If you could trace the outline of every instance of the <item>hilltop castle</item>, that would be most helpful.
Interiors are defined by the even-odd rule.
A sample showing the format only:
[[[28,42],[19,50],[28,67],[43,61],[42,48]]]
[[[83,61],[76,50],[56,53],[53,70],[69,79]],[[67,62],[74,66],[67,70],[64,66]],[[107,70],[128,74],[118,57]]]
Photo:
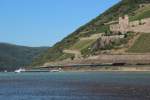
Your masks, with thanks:
[[[150,33],[150,18],[147,18],[143,19],[130,22],[129,19],[128,15],[126,15],[122,17],[119,17],[119,20],[117,24],[111,24],[110,27],[110,31],[118,33],[118,32],[122,32],[120,33],[124,34],[130,31],[133,32],[139,32],[146,33]]]

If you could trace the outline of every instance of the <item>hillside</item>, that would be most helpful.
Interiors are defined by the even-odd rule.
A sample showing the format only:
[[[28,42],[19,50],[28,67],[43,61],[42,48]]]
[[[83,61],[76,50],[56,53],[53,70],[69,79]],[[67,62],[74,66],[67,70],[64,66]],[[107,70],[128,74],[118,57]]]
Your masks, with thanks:
[[[135,42],[133,46],[127,51],[129,52],[142,53],[150,53],[150,44],[149,46],[150,42],[150,34],[142,34]]]
[[[46,49],[47,51],[47,47],[28,47],[15,45],[4,43],[0,43],[0,70],[13,70],[20,67],[29,66],[34,58],[38,57],[39,55],[40,54],[44,52]]]
[[[119,48],[115,46],[119,46],[128,42],[128,39],[131,39],[132,36],[129,34],[127,34],[125,39],[120,39],[120,40],[116,42],[116,41],[109,44],[102,48],[95,48],[91,50],[91,45],[97,45],[99,44],[94,44],[98,41],[103,41],[99,39],[100,40],[95,39],[89,40],[88,39],[82,40],[82,38],[90,37],[94,34],[96,34],[101,33],[101,34],[105,33],[104,35],[108,36],[111,34],[112,34],[109,28],[109,25],[105,23],[111,23],[111,21],[115,21],[114,22],[121,16],[123,16],[127,14],[129,17],[130,21],[139,20],[143,19],[144,18],[149,18],[150,16],[150,12],[149,7],[150,0],[122,0],[122,1],[112,7],[105,12],[89,22],[83,26],[82,26],[61,41],[57,43],[51,48],[46,52],[38,58],[34,60],[33,65],[41,65],[47,62],[57,61],[65,59],[72,57],[73,59],[74,55],[72,54],[71,54],[63,52],[63,50],[68,50],[66,49],[73,50],[71,49],[81,51],[82,55],[83,56],[85,57],[90,55],[94,55],[98,53],[100,50],[100,52],[103,50],[109,50],[115,48]],[[144,5],[141,5],[142,4]]]

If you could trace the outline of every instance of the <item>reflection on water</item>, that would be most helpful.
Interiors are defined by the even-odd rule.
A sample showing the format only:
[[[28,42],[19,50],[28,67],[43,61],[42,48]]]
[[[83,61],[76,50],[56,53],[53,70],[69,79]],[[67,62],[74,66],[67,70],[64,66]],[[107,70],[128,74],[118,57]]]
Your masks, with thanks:
[[[148,72],[136,72],[132,73],[132,72],[127,73],[123,72],[94,72],[74,73],[68,73],[62,72],[64,73],[23,73],[19,74],[11,73],[0,73],[0,100],[150,100],[150,73]]]

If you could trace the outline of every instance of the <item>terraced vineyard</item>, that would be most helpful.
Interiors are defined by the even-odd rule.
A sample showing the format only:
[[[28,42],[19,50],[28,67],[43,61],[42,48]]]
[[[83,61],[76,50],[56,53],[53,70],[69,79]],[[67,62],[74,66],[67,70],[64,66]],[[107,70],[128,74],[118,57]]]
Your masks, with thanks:
[[[134,44],[128,51],[128,52],[133,53],[150,53],[150,34],[145,34],[147,33],[143,34],[138,38]]]
[[[93,44],[91,43],[93,43],[97,40],[92,39],[88,39],[90,40],[81,40],[74,44],[71,48],[71,50],[77,50],[81,51],[82,49],[86,48],[91,45]]]
[[[132,21],[135,20],[140,20],[144,18],[149,18],[150,16],[150,4],[148,4],[144,6],[134,12],[135,14],[135,15],[130,17],[131,22]]]

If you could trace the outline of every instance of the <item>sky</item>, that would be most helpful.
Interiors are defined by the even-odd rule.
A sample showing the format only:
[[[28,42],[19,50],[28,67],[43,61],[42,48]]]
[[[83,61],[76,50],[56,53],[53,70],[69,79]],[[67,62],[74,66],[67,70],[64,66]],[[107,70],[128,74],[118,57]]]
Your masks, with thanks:
[[[56,42],[60,41],[69,34],[76,30],[79,27],[85,24],[115,4],[121,0],[0,0],[0,42],[4,42],[14,44],[26,46],[31,46],[35,47],[42,46],[51,46],[55,44]]]

